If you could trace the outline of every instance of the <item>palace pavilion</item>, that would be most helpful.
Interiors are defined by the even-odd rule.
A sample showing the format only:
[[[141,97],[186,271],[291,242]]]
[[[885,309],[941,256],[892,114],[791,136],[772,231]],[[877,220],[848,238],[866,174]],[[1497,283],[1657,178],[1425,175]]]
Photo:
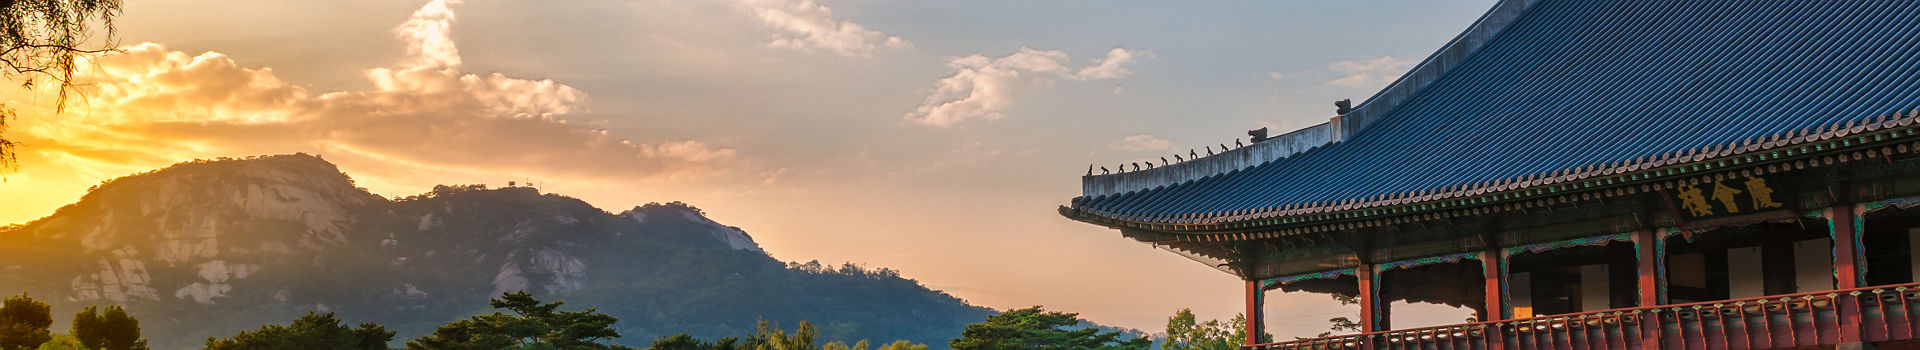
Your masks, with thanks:
[[[1450,42],[1378,93],[1323,123],[1181,163],[1083,177],[1083,194],[1058,209],[1066,218],[1117,230],[1119,235],[1191,258],[1245,280],[1250,349],[1628,349],[1915,348],[1920,323],[1920,177],[1920,2],[1888,0],[1814,1],[1688,1],[1502,0]],[[1314,339],[1271,341],[1260,339],[1262,298],[1271,290],[1358,296],[1363,332]],[[1389,305],[1397,301],[1441,304],[1476,309],[1478,322],[1411,329],[1392,328]]]

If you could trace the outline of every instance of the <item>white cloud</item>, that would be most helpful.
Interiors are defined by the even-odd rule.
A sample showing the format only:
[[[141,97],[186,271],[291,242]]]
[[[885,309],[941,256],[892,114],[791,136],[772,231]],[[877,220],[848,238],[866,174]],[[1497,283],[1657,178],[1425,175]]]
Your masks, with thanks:
[[[1374,58],[1337,61],[1330,64],[1328,68],[1343,74],[1341,77],[1328,81],[1330,85],[1359,88],[1378,88],[1390,83],[1404,73],[1417,60],[1397,58],[1391,55],[1386,55]]]
[[[991,58],[978,54],[949,59],[948,66],[957,70],[956,74],[938,80],[934,89],[915,110],[906,114],[906,119],[920,124],[945,127],[969,119],[995,120],[1005,117],[1004,110],[1013,103],[1013,90],[1017,87],[1047,85],[1057,78],[1076,80],[1099,80],[1121,78],[1132,73],[1123,65],[1134,62],[1137,51],[1115,48],[1105,57],[1078,69],[1068,66],[1069,57],[1065,52],[1057,50],[1039,50],[1023,47],[1013,53],[999,58]]]
[[[1124,65],[1135,62],[1135,54],[1151,56],[1151,52],[1137,51],[1130,51],[1123,48],[1112,48],[1105,58],[1095,60],[1092,65],[1081,69],[1069,78],[1077,80],[1090,80],[1119,78],[1132,74]]]
[[[911,48],[912,44],[903,39],[872,30],[851,21],[835,19],[830,8],[810,0],[739,0],[738,5],[776,31],[769,45],[773,47],[810,51],[816,49],[825,50],[852,57],[869,57],[880,47],[899,48]]]
[[[1175,143],[1167,139],[1148,134],[1137,134],[1126,136],[1108,145],[1110,149],[1130,151],[1169,150],[1177,148]]]
[[[409,62],[404,62],[402,66],[415,67],[438,67],[447,68],[460,66],[461,62],[459,53],[452,39],[451,26],[455,16],[450,6],[459,4],[460,0],[434,0],[416,11],[404,22],[393,31],[407,44]]]
[[[408,55],[394,67],[369,69],[365,74],[374,87],[369,90],[316,93],[278,78],[269,67],[244,67],[217,51],[191,55],[148,42],[91,59],[80,78],[87,90],[87,112],[62,121],[23,125],[24,134],[41,152],[56,152],[105,163],[163,159],[169,162],[192,158],[303,151],[346,156],[367,162],[367,167],[423,170],[454,169],[590,179],[686,179],[713,176],[737,167],[735,151],[694,140],[636,143],[601,130],[570,124],[557,117],[586,109],[586,93],[555,81],[516,78],[498,74],[474,74],[458,71],[459,57],[447,29],[453,16],[445,1],[430,2],[395,31],[408,46]]]
[[[1272,71],[1274,72],[1268,72],[1268,76],[1272,78],[1277,80],[1284,79],[1286,75],[1284,73],[1276,71]]]

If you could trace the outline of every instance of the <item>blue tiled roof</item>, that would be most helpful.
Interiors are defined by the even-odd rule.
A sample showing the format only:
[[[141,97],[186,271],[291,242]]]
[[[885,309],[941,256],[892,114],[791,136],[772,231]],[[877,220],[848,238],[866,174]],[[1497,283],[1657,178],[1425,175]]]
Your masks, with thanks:
[[[1158,188],[1074,200],[1073,209],[1133,220],[1169,222],[1174,218],[1268,211],[1372,198],[1401,197],[1487,183],[1531,179],[1578,169],[1632,163],[1657,155],[1758,140],[1762,145],[1782,134],[1866,119],[1920,107],[1920,1],[1633,1],[1541,0],[1478,50],[1360,132],[1343,141],[1242,170]]]

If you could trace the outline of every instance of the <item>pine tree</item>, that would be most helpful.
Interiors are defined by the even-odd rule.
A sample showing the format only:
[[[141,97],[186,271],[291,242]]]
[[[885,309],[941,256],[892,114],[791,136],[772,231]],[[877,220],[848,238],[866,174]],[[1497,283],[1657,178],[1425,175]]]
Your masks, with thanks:
[[[331,313],[322,314],[310,312],[288,325],[266,325],[255,331],[244,331],[228,339],[208,339],[205,346],[207,350],[293,350],[297,349],[334,350],[384,350],[395,333],[387,330],[382,326],[369,322],[360,324],[358,328],[349,327]]]
[[[51,309],[49,304],[30,298],[25,292],[17,296],[10,297],[0,302],[0,350],[11,350],[34,349],[52,338],[49,330],[52,323]]]
[[[75,315],[71,332],[73,336],[89,349],[100,350],[148,350],[146,339],[142,339],[139,321],[118,305],[108,306],[103,315],[93,306],[87,307]]]
[[[964,328],[961,338],[952,340],[950,344],[954,350],[1000,350],[1004,349],[1073,350],[1089,349],[1100,350],[1145,350],[1151,347],[1151,339],[1143,337],[1120,340],[1121,332],[1103,332],[1099,329],[1090,327],[1074,328],[1082,321],[1073,313],[1047,312],[1036,306],[1030,308],[1014,310],[998,315],[991,316],[984,322],[969,325]]]
[[[408,349],[496,349],[519,348],[608,349],[616,346],[600,343],[620,335],[611,327],[618,319],[590,308],[583,311],[558,311],[563,302],[543,303],[523,291],[505,294],[490,301],[490,306],[513,312],[509,314],[498,312],[477,316],[440,326],[430,335],[407,342]]]

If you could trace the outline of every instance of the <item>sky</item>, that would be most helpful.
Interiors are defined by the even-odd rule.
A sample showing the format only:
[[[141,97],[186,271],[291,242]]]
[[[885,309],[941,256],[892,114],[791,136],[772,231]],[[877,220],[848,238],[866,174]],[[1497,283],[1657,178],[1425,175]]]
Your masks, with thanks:
[[[1117,231],[1066,220],[1055,209],[1077,195],[1088,165],[1144,160],[1228,142],[1262,126],[1280,132],[1326,122],[1337,99],[1363,101],[1462,31],[1492,5],[1492,1],[1275,1],[1212,3],[1131,1],[617,0],[540,1],[464,0],[217,1],[212,0],[128,1],[118,23],[118,52],[89,58],[80,71],[80,94],[57,114],[51,89],[0,91],[19,115],[3,136],[22,143],[18,168],[0,174],[0,224],[28,222],[75,200],[100,181],[194,159],[302,152],[321,155],[375,193],[391,197],[422,193],[436,184],[531,182],[546,191],[580,198],[612,213],[650,202],[682,201],[700,207],[719,222],[741,227],[778,260],[881,265],[978,305],[1002,309],[1040,305],[1106,324],[1159,332],[1176,309],[1192,308],[1200,318],[1229,318],[1242,311],[1242,281],[1218,270],[1122,237]],[[1318,334],[1327,318],[1358,313],[1321,295],[1271,293],[1267,302],[1269,328],[1282,338]],[[1457,323],[1469,312],[1419,304],[1396,307],[1396,327]]]

